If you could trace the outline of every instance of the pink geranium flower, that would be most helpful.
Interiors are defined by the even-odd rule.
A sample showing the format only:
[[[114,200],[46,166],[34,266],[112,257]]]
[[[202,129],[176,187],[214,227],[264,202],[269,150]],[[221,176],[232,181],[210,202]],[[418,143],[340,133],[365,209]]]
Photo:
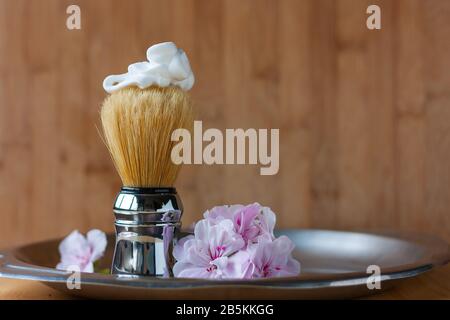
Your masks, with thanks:
[[[235,231],[242,236],[246,244],[249,243],[257,242],[259,237],[266,237],[274,240],[273,232],[276,220],[275,214],[268,207],[264,207],[257,203],[256,203],[245,206],[241,205],[223,206],[218,206],[204,213],[204,218],[208,220],[213,224],[223,220],[229,220],[233,221]]]
[[[59,249],[61,260],[55,268],[62,270],[73,270],[74,267],[78,268],[82,272],[87,272],[91,273],[94,272],[94,262],[101,258],[103,255],[107,245],[106,235],[102,231],[94,229],[94,230],[89,231],[85,237],[76,230],[70,234],[59,244]]]
[[[243,248],[245,244],[243,239],[234,230],[233,223],[229,220],[223,220],[213,226],[208,220],[201,220],[196,224],[194,232],[195,236],[186,237],[178,243],[173,252],[174,256],[177,261],[173,269],[175,277],[198,278],[213,278],[218,279],[235,277],[235,262],[231,256],[234,253]]]
[[[281,236],[273,241],[269,241],[263,238],[258,244],[252,244],[247,247],[246,254],[240,257],[241,260],[248,256],[248,260],[242,265],[242,273],[244,278],[259,278],[276,277],[297,276],[300,272],[300,263],[291,256],[295,246],[289,238],[285,236]]]

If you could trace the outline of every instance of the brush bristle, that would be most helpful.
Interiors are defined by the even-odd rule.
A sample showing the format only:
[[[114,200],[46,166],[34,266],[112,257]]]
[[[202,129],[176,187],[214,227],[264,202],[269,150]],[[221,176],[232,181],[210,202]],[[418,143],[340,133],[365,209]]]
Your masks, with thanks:
[[[178,174],[180,167],[171,161],[171,150],[175,143],[171,141],[171,133],[178,128],[184,128],[192,131],[193,113],[190,99],[187,93],[178,88],[172,87],[164,88],[152,87],[144,90],[136,88],[126,88],[113,93],[105,99],[101,111],[101,118],[105,141],[111,154],[113,161],[124,186],[135,187],[168,187],[173,186]]]

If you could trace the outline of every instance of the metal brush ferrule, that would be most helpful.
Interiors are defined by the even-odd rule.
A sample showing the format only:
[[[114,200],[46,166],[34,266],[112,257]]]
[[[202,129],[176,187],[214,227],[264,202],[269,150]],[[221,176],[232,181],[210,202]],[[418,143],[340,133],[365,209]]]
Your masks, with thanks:
[[[116,241],[111,273],[116,274],[160,276],[173,276],[172,269],[174,262],[172,255],[173,242],[181,226],[181,217],[183,210],[182,204],[175,188],[140,188],[122,187],[116,199],[113,209],[115,216]]]

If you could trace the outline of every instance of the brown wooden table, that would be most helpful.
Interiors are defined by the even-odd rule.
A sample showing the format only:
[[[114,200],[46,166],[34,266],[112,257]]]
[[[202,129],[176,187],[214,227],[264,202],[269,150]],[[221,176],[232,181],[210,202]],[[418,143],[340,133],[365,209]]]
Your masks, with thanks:
[[[444,267],[441,267],[415,278],[410,279],[403,282],[386,292],[367,297],[369,299],[450,299],[450,264]],[[9,299],[43,299],[47,300],[60,299],[74,299],[74,297],[61,293],[38,282],[21,280],[0,279],[0,300]]]

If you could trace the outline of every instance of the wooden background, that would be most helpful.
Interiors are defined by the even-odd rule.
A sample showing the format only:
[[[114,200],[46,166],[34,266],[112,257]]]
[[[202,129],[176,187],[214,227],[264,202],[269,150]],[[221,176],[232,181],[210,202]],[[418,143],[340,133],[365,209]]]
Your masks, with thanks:
[[[143,60],[149,44],[170,40],[186,50],[197,78],[193,92],[198,116],[206,128],[280,128],[280,172],[275,176],[259,176],[259,166],[188,166],[184,168],[177,185],[185,205],[185,225],[199,218],[204,210],[218,204],[261,202],[278,213],[278,226],[353,229],[397,228],[433,233],[450,241],[450,0],[395,0],[390,1],[338,0],[176,0],[170,1],[128,0],[65,1],[61,0],[0,0],[0,247],[65,235],[75,228],[85,231],[91,228],[112,230],[112,202],[120,182],[98,133],[100,103],[106,95],[100,83],[107,74],[123,72],[129,63]],[[375,3],[382,8],[382,31],[369,31],[366,27],[366,6]],[[82,30],[66,30],[66,8],[70,3],[81,6]]]

